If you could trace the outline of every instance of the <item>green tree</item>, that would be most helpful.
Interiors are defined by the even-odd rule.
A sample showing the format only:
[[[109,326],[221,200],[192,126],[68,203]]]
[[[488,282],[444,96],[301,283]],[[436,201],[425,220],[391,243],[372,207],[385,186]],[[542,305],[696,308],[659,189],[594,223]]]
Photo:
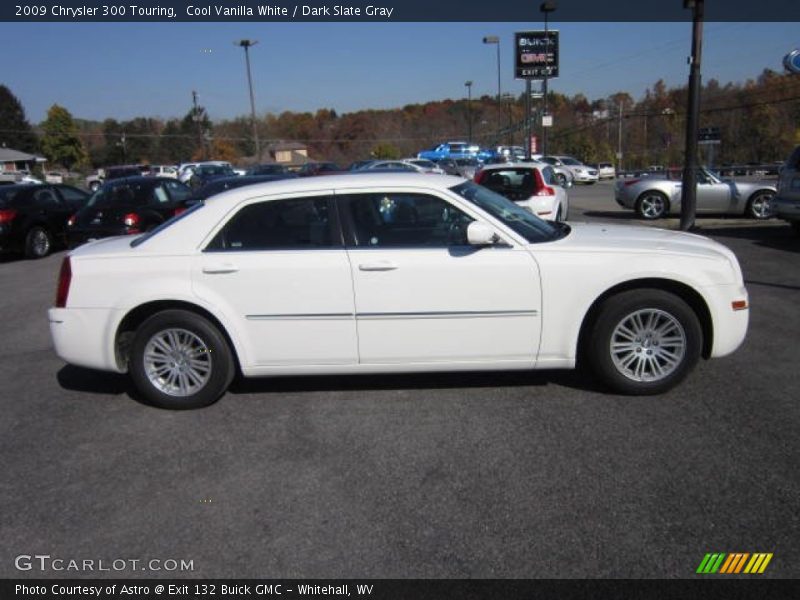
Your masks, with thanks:
[[[42,149],[45,155],[51,163],[62,165],[68,169],[87,163],[88,156],[85,148],[78,134],[78,129],[69,111],[55,103],[48,111],[47,118],[42,124],[43,135],[42,140]]]
[[[30,124],[27,120],[22,105],[6,85],[0,85],[0,147],[6,147],[30,153],[38,151],[38,140]]]

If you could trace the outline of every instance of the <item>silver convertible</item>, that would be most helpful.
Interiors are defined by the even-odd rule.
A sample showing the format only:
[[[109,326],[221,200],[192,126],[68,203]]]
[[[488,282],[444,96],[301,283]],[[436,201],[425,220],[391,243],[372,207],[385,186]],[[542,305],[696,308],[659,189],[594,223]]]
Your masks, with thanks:
[[[704,167],[698,170],[697,201],[697,213],[731,214],[740,215],[755,219],[766,219],[772,216],[771,201],[777,190],[774,185],[766,185],[762,182],[740,182],[719,178]],[[618,179],[615,188],[615,200],[621,207],[635,210],[640,218],[650,220],[661,218],[673,214],[679,214],[681,207],[681,171],[669,171],[662,174],[654,174],[635,179]]]

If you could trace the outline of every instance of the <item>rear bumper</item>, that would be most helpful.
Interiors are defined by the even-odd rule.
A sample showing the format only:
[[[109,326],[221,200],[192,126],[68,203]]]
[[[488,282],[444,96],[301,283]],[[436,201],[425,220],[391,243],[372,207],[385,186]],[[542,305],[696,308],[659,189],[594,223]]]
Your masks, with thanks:
[[[124,368],[120,369],[117,364],[114,347],[115,332],[123,315],[121,311],[109,309],[87,309],[51,308],[48,312],[51,336],[57,355],[68,363],[78,366],[114,372],[125,372]]]

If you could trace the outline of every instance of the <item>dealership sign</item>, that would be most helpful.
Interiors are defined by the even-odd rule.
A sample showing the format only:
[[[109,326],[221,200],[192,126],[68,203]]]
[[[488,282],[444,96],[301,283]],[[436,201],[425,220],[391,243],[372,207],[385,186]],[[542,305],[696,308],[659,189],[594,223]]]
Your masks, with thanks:
[[[558,77],[559,65],[559,31],[532,31],[515,33],[515,78],[520,79],[541,79],[545,77],[552,78]]]

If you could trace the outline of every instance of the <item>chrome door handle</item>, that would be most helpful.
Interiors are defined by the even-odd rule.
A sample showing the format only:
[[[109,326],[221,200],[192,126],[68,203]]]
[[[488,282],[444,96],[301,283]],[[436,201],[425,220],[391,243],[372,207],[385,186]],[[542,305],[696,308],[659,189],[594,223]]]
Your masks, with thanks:
[[[203,273],[212,274],[218,274],[233,273],[239,270],[236,266],[230,263],[225,263],[221,264],[205,266],[201,269]]]
[[[388,261],[380,261],[372,263],[365,263],[359,264],[359,270],[364,271],[388,271],[397,269],[399,267],[395,263]]]

